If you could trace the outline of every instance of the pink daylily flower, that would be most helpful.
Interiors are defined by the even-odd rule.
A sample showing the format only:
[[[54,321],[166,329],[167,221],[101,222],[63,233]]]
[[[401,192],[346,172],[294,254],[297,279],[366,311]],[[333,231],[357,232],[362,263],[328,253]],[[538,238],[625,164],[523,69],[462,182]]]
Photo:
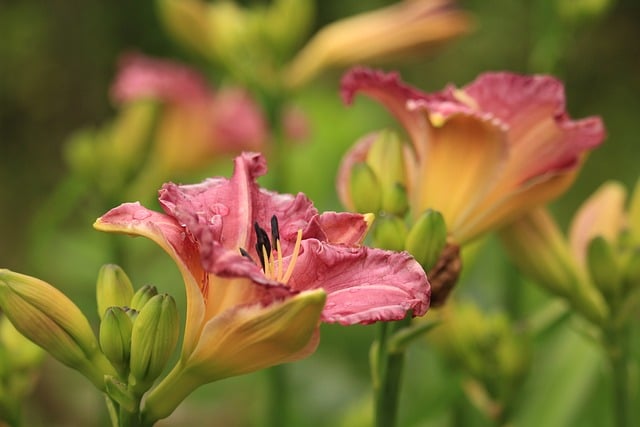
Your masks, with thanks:
[[[200,384],[302,358],[314,351],[318,343],[317,330],[319,321],[350,325],[402,319],[410,310],[414,316],[424,315],[429,305],[430,286],[419,264],[406,252],[399,253],[364,247],[361,243],[370,225],[370,219],[366,215],[330,212],[320,214],[305,195],[278,194],[260,188],[255,180],[266,172],[266,162],[261,154],[244,153],[236,159],[232,179],[212,178],[195,185],[165,184],[160,191],[160,203],[165,213],[152,211],[136,203],[126,203],[113,209],[97,220],[94,226],[100,230],[148,237],[160,245],[176,262],[184,279],[187,295],[187,314],[183,347],[177,374],[169,375],[171,386],[162,385],[148,397],[147,404],[164,401],[185,376]]]
[[[566,112],[564,90],[561,82],[552,77],[539,75],[525,76],[504,72],[483,74],[470,84],[460,89],[449,86],[439,93],[428,94],[404,84],[397,74],[357,68],[347,73],[342,80],[342,96],[346,103],[351,103],[357,92],[362,92],[382,103],[402,124],[411,142],[405,153],[407,168],[406,184],[413,216],[417,217],[429,207],[438,210],[444,215],[451,237],[459,243],[464,243],[487,231],[509,222],[528,210],[558,196],[572,183],[587,152],[601,143],[605,135],[604,127],[599,116],[573,121]],[[348,179],[351,167],[364,159],[375,136],[364,137],[345,157],[339,171],[338,190],[341,198],[347,207],[352,208]]]
[[[182,64],[172,61],[152,58],[139,54],[127,54],[121,58],[118,74],[111,88],[111,97],[117,105],[148,99],[162,103],[163,109],[156,138],[156,160],[165,169],[181,172],[205,165],[218,154],[236,154],[246,150],[259,150],[265,143],[268,136],[266,120],[260,108],[247,92],[239,88],[223,88],[216,92],[210,86],[204,77],[194,70]]]

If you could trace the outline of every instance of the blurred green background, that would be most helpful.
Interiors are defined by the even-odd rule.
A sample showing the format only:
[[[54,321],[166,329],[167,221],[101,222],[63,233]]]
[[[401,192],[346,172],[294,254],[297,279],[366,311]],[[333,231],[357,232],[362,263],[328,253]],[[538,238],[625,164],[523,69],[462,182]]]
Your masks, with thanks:
[[[131,50],[193,62],[164,32],[156,15],[154,1],[86,1],[81,4],[61,1],[0,1],[0,266],[42,277],[67,292],[95,321],[94,278],[100,264],[110,261],[92,244],[106,238],[90,229],[94,218],[74,215],[74,230],[87,228],[79,238],[56,242],[48,248],[54,261],[47,262],[29,252],[34,218],[48,215],[40,209],[66,173],[61,150],[65,141],[76,128],[101,125],[115,114],[107,94],[120,53]],[[640,122],[640,4],[635,0],[528,0],[466,0],[458,3],[474,15],[476,31],[431,54],[403,64],[386,64],[384,68],[402,70],[403,80],[429,91],[438,90],[450,81],[463,86],[481,72],[493,70],[554,74],[565,81],[569,113],[575,118],[601,114],[607,127],[607,141],[588,158],[575,186],[552,206],[564,225],[581,201],[607,179],[617,179],[631,187],[640,175]],[[601,357],[571,329],[544,337],[533,357],[533,372],[526,384],[519,425],[607,425],[607,407],[588,404],[608,399]],[[321,210],[340,209],[334,190],[334,176],[342,153],[362,134],[394,123],[381,107],[362,98],[352,107],[343,107],[337,91],[341,70],[334,70],[297,95],[296,101],[311,119],[312,135],[308,142],[291,149],[285,191],[306,191]],[[357,419],[369,388],[367,353],[374,332],[370,327],[324,327],[320,350],[313,357],[289,367],[296,397],[292,404],[291,425],[333,426],[346,413]],[[450,404],[460,392],[454,385],[458,375],[425,346],[417,346],[409,353],[408,380],[403,396],[403,425],[486,425],[469,407],[463,409],[472,416],[461,420],[451,419]],[[265,379],[262,372],[203,387],[178,410],[171,425],[256,426],[265,403]],[[102,400],[81,377],[49,360],[32,403],[34,419],[46,425],[107,425]],[[490,239],[483,246],[457,291],[491,310],[514,310],[520,314],[546,296],[516,276],[505,261],[498,244]],[[181,284],[173,265],[148,242],[127,242],[138,255],[127,268],[137,286],[151,282],[181,298]],[[329,0],[317,2],[317,27],[347,15],[392,3],[388,1]],[[563,397],[552,402],[544,399],[549,389]],[[227,166],[214,166],[210,172],[229,171]]]

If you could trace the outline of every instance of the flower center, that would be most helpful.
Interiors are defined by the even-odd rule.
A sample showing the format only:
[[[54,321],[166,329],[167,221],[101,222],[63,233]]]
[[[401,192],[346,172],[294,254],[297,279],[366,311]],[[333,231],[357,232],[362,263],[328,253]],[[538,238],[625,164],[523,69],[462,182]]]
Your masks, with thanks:
[[[254,225],[257,241],[255,247],[263,272],[267,278],[283,283],[287,283],[293,272],[299,253],[301,247],[302,233],[301,229],[297,231],[297,236],[293,251],[285,272],[282,254],[282,249],[277,218],[274,214],[271,218],[271,240],[265,230],[255,221]],[[250,254],[245,249],[240,248],[241,255],[253,260]]]

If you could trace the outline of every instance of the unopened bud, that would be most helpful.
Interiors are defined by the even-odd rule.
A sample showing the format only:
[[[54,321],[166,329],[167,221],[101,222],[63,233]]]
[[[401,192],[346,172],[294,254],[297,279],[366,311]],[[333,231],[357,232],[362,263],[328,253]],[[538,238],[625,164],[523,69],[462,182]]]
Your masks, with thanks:
[[[32,368],[40,364],[45,353],[42,349],[19,332],[9,320],[4,316],[0,316],[0,346],[4,351],[2,352],[7,360],[3,360],[2,367],[10,367],[11,370],[24,370]]]
[[[128,304],[129,307],[139,312],[147,302],[153,297],[158,294],[157,288],[152,285],[146,285],[136,291]]]
[[[359,163],[354,165],[351,171],[350,182],[350,191],[353,204],[357,212],[364,213],[376,213],[380,211],[382,206],[382,194],[379,183],[373,170],[365,163]]]
[[[377,218],[373,233],[375,246],[379,248],[395,251],[402,251],[405,245],[405,241],[408,232],[404,220],[395,216],[384,215]]]
[[[57,289],[41,280],[0,268],[0,306],[7,317],[22,334],[41,347],[62,363],[83,373],[100,389],[104,388],[103,375],[112,372],[112,368],[99,350],[98,342],[87,319],[76,305]]]
[[[96,288],[96,292],[98,311],[99,316],[102,319],[107,309],[114,306],[121,307],[128,306],[134,294],[132,283],[122,268],[114,264],[106,264],[99,270]]]
[[[368,153],[366,162],[373,171],[379,183],[382,194],[381,209],[385,211],[402,217],[408,211],[408,201],[405,187],[406,183],[403,143],[395,133],[390,131],[382,131],[372,145]]]
[[[418,219],[408,233],[405,244],[405,248],[423,267],[427,271],[434,267],[447,243],[447,231],[444,219],[440,212],[428,209]]]
[[[210,56],[210,49],[208,37],[207,12],[207,3],[199,0],[160,0],[157,2],[159,15],[168,31],[171,35],[185,46],[200,54],[205,58]]]
[[[132,335],[130,365],[130,377],[134,378],[133,387],[138,392],[144,392],[150,387],[155,379],[161,374],[177,343],[179,332],[179,322],[176,304],[173,298],[167,294],[153,296],[141,310],[133,325]]]
[[[613,249],[607,240],[601,236],[597,236],[589,242],[587,250],[587,265],[592,279],[595,285],[607,299],[618,295],[621,289],[622,276],[621,271],[616,260],[616,256]]]
[[[125,376],[129,363],[130,351],[131,347],[132,321],[125,308],[121,307],[110,307],[105,312],[100,327],[99,339],[101,348],[107,358],[121,375]]]

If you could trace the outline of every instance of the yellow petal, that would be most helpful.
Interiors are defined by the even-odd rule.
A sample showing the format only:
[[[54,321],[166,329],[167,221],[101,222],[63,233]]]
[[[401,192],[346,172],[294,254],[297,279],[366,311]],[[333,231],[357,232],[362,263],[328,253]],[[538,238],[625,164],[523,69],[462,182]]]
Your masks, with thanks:
[[[474,208],[486,193],[500,171],[506,157],[507,143],[504,130],[494,123],[471,116],[459,114],[450,117],[439,127],[432,128],[425,157],[418,167],[417,177],[409,189],[414,210],[414,216],[418,216],[428,208],[435,209],[442,213],[450,231],[454,233],[461,225],[466,217],[475,212]]]
[[[569,240],[574,255],[583,266],[585,261],[586,249],[591,239],[600,235],[610,242],[615,241],[624,224],[624,208],[627,195],[627,191],[621,183],[610,181],[601,186],[594,194],[585,201],[575,215],[570,228]]]
[[[187,361],[186,365],[199,373],[206,382],[259,370],[271,366],[300,359],[312,353],[317,345],[317,328],[326,297],[324,290],[305,291],[291,299],[265,307],[257,305],[228,310],[224,313],[210,320],[203,329],[198,345]]]
[[[524,186],[511,192],[504,191],[500,188],[494,188],[476,209],[473,215],[460,227],[451,231],[456,241],[462,243],[470,241],[482,233],[509,223],[532,208],[540,205],[556,197],[567,189],[574,181],[579,170],[575,169],[567,172],[550,176],[544,176],[528,183]]]

